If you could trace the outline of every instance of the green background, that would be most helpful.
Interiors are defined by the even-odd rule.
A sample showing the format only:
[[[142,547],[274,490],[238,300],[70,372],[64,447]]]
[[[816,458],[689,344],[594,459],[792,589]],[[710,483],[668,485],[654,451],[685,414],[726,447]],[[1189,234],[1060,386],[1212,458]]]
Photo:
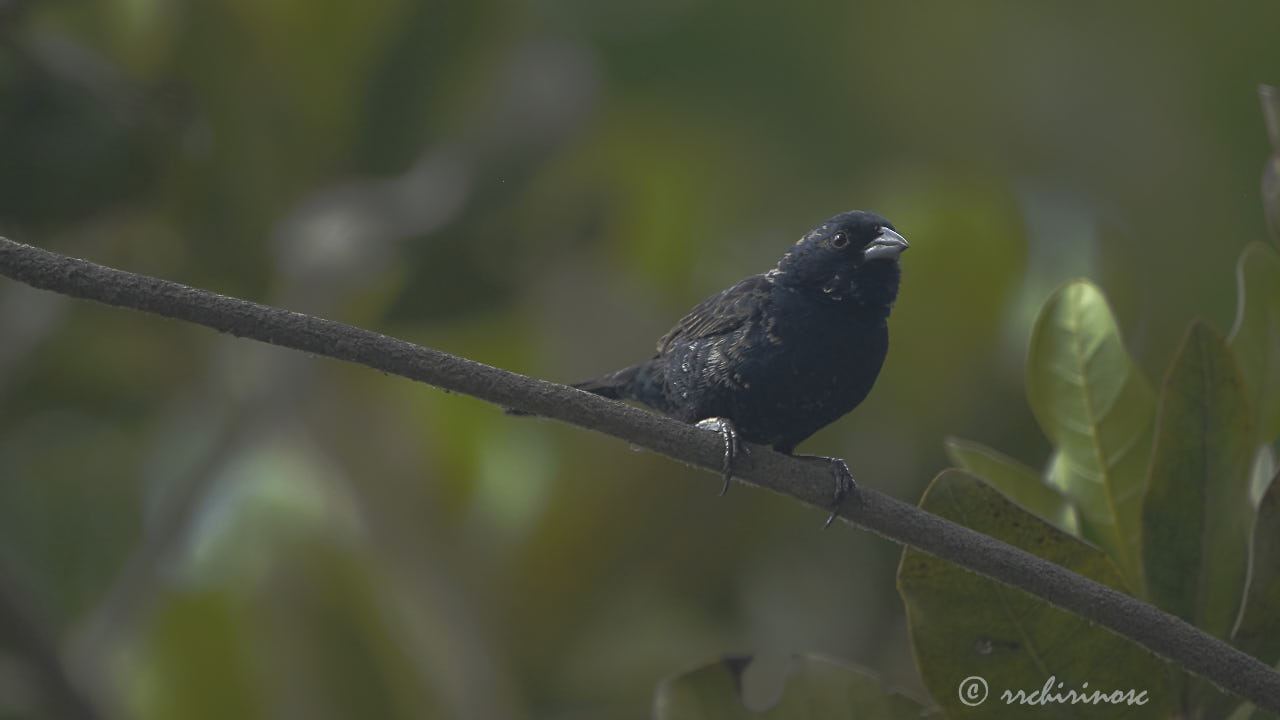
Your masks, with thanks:
[[[1034,312],[1064,280],[1085,275],[1105,289],[1136,363],[1157,387],[1189,320],[1199,314],[1225,332],[1235,312],[1235,261],[1246,242],[1266,238],[1257,182],[1268,148],[1254,88],[1280,80],[1280,4],[1026,3],[453,2],[291,0],[0,1],[0,234],[126,269],[348,322],[526,374],[569,382],[640,360],[687,307],[743,276],[766,269],[808,227],[853,207],[884,213],[910,241],[887,365],[867,402],[799,448],[846,458],[858,481],[912,502],[946,462],[945,436],[974,439],[1039,468],[1049,451],[1024,397],[1023,369]],[[767,699],[790,651],[813,651],[871,668],[889,684],[921,695],[894,579],[901,548],[847,527],[820,532],[823,516],[776,495],[738,488],[717,499],[718,480],[608,438],[544,421],[513,418],[475,400],[170,321],[84,303],[0,280],[0,565],[47,621],[72,669],[110,715],[145,717],[645,717],[660,679],[726,651],[758,651],[747,694]],[[0,715],[43,716],[28,672],[0,638]]]

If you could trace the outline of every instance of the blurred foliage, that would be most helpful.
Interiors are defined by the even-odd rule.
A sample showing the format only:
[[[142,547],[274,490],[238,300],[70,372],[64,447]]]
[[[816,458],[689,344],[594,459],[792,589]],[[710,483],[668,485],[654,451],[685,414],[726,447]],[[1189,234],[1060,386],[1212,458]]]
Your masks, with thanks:
[[[970,437],[1028,468],[1047,464],[1051,450],[1024,398],[1024,359],[1037,309],[1069,277],[1090,276],[1105,292],[1137,372],[1159,378],[1193,314],[1226,328],[1234,295],[1232,261],[1267,232],[1256,178],[1268,149],[1253,90],[1280,66],[1280,5],[976,3],[955,14],[925,2],[756,4],[692,0],[637,3],[181,0],[0,0],[0,234],[107,264],[338,319],[530,374],[568,381],[634,361],[693,302],[769,264],[814,221],[853,207],[885,213],[911,241],[888,363],[869,401],[801,449],[846,457],[859,480],[912,501],[946,460],[941,437]],[[818,532],[822,518],[780,498],[748,491],[715,498],[715,478],[567,427],[510,418],[473,400],[187,327],[0,283],[0,555],[43,610],[75,674],[112,717],[647,717],[656,683],[690,662],[735,648],[781,653],[804,649],[850,660],[923,697],[893,580],[899,549],[860,532]],[[0,714],[42,717],[18,658],[0,646]],[[1242,263],[1247,326],[1275,326],[1247,307],[1266,287],[1266,260]],[[1244,381],[1278,354],[1235,335]]]
[[[1252,425],[1258,439],[1265,440],[1280,435],[1280,309],[1280,257],[1274,249],[1256,241],[1245,248],[1237,264],[1238,294],[1238,307],[1235,325],[1230,336],[1231,345],[1245,379],[1253,392],[1249,397],[1253,411]]]
[[[1274,151],[1268,159],[1264,167],[1262,183],[1262,196],[1264,209],[1273,238],[1280,243],[1280,88],[1264,84],[1259,86],[1259,93],[1263,109],[1263,115],[1271,145]]]
[[[823,657],[798,654],[792,658],[779,696],[771,698],[767,707],[761,708],[748,703],[743,695],[744,673],[755,660],[749,656],[730,656],[664,680],[658,688],[654,706],[654,720],[780,720],[803,717],[860,720],[907,720],[936,716],[936,711],[931,711],[919,702],[901,694],[888,692],[874,675]]]
[[[908,616],[917,663],[927,688],[949,717],[964,717],[978,705],[983,717],[1027,717],[1026,706],[1000,700],[1002,693],[1039,690],[1051,676],[1062,683],[1052,690],[1147,691],[1149,700],[1140,709],[1127,704],[1053,705],[1054,715],[1065,717],[1169,717],[1177,694],[1170,691],[1170,668],[1143,647],[1042,600],[911,548],[904,551],[898,579]],[[953,469],[941,473],[926,491],[921,508],[994,537],[1117,590],[1133,594],[1113,560],[1098,549],[1049,525],[1021,508],[978,479]],[[957,692],[972,675],[983,679],[987,693],[968,698]]]
[[[1276,663],[1273,618],[1280,612],[1275,571],[1276,438],[1268,412],[1255,416],[1250,399],[1266,401],[1280,376],[1268,360],[1280,346],[1280,301],[1266,284],[1276,251],[1254,242],[1241,253],[1237,318],[1230,342],[1204,320],[1193,320],[1164,380],[1158,402],[1121,344],[1117,325],[1099,288],[1083,280],[1069,283],[1046,303],[1034,327],[1028,363],[1028,397],[1055,449],[1042,475],[980,444],[951,438],[946,445],[954,461],[973,476],[947,471],[932,483],[921,506],[1147,601],[1269,663]],[[945,695],[976,663],[987,670],[980,674],[1010,688],[1036,687],[1036,678],[1059,678],[1073,691],[1084,666],[1089,677],[1126,678],[1118,687],[1147,691],[1155,702],[1141,709],[1112,707],[1108,711],[1154,718],[1243,716],[1253,711],[1205,681],[1175,668],[1160,670],[1148,652],[1095,627],[1088,630],[1115,647],[1103,648],[1066,624],[1085,621],[908,547],[898,576],[921,675],[942,707],[956,714],[967,710]],[[1233,348],[1239,348],[1252,360],[1250,373],[1242,370]],[[1111,670],[1098,664],[1098,658],[1128,658]],[[1085,522],[1077,526],[1070,522],[1076,509]]]
[[[1274,477],[1258,508],[1251,544],[1251,575],[1239,625],[1232,633],[1241,649],[1269,664],[1280,663],[1280,615],[1273,610],[1280,606],[1280,515],[1280,485]]]

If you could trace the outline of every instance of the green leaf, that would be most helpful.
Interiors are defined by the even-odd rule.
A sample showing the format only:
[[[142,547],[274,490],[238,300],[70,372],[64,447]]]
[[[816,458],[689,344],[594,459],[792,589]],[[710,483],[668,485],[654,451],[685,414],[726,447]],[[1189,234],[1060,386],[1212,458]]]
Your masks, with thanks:
[[[1250,530],[1255,516],[1249,501],[1250,472],[1254,456],[1249,411],[1239,370],[1229,347],[1217,331],[1199,320],[1191,325],[1171,368],[1163,389],[1149,484],[1143,508],[1143,547],[1149,596],[1157,605],[1218,637],[1227,638],[1239,612],[1245,581]]]
[[[1079,536],[1079,519],[1074,505],[1056,488],[1045,484],[1035,470],[990,448],[975,442],[954,438],[947,438],[944,443],[948,456],[957,466],[993,486],[1002,494],[1065,532]]]
[[[898,586],[906,606],[910,636],[921,677],[944,711],[953,717],[979,717],[960,697],[961,683],[972,676],[982,677],[990,693],[981,708],[981,717],[1031,718],[1028,707],[1001,700],[1002,691],[1030,693],[1043,687],[1051,677],[1064,685],[1053,692],[1088,689],[1146,691],[1148,701],[1139,715],[1132,706],[1054,705],[1052,717],[1167,717],[1172,699],[1168,666],[1140,646],[1029,594],[1003,585],[911,548],[905,549],[898,574]],[[921,501],[921,508],[997,538],[1118,590],[1129,591],[1113,560],[1096,548],[1031,515],[981,481],[957,470],[946,470],[933,481]]]
[[[897,720],[915,719],[934,715],[919,702],[886,689],[876,677],[859,669],[816,655],[795,655],[781,699],[773,707],[757,713],[744,705],[741,695],[742,674],[751,662],[750,656],[726,657],[664,680],[660,685],[655,698],[654,717],[658,720],[730,720],[734,719],[783,720],[791,718]]]
[[[1273,471],[1271,481],[1266,487],[1258,505],[1250,547],[1249,578],[1240,619],[1232,633],[1232,645],[1271,666],[1280,660],[1280,484],[1275,481],[1277,474]],[[1194,689],[1199,693],[1204,710],[1202,717],[1219,717],[1236,708],[1230,717],[1257,720],[1276,717],[1257,709],[1233,696],[1215,692],[1202,683]]]
[[[1253,527],[1250,550],[1248,587],[1240,620],[1232,635],[1232,641],[1235,646],[1269,665],[1280,663],[1280,473],[1276,473],[1262,498]]]
[[[1237,265],[1238,305],[1235,323],[1230,335],[1230,342],[1244,376],[1254,410],[1254,427],[1259,443],[1271,443],[1280,433],[1280,257],[1275,250],[1261,243],[1254,242],[1247,246],[1241,254]]]
[[[1033,331],[1027,369],[1028,398],[1034,414],[1058,452],[1048,480],[1074,502],[1081,515],[1083,536],[1109,552],[1133,587],[1140,592],[1142,579],[1139,551],[1141,496],[1146,477],[1155,411],[1153,392],[1124,348],[1114,317],[1101,291],[1086,280],[1069,282],[1045,303]]]

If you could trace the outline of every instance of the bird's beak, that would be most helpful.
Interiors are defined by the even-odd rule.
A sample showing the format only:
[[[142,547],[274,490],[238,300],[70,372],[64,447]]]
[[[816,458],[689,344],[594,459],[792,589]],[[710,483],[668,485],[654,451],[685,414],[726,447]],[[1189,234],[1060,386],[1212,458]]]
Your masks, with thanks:
[[[864,261],[887,259],[896,259],[903,250],[907,249],[909,245],[905,238],[891,229],[882,227],[880,234],[867,245],[863,253]]]

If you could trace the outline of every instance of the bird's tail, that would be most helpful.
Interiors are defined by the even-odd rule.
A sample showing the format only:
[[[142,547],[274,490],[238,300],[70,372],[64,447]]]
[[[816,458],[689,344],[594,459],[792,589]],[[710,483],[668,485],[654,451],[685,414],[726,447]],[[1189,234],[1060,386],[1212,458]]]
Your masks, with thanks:
[[[664,365],[656,359],[651,360],[588,380],[573,384],[574,387],[612,399],[637,401],[655,410],[662,412],[670,412],[665,395],[665,380]]]
[[[637,378],[647,363],[643,363],[577,383],[571,383],[572,387],[596,394],[607,398],[619,400],[626,399],[634,399],[633,387]]]
[[[620,400],[636,400],[653,406],[653,396],[660,396],[660,391],[652,392],[657,386],[652,363],[646,362],[584,381],[569,384],[570,386],[611,399]],[[509,414],[523,416],[533,414],[508,407],[505,411]]]

